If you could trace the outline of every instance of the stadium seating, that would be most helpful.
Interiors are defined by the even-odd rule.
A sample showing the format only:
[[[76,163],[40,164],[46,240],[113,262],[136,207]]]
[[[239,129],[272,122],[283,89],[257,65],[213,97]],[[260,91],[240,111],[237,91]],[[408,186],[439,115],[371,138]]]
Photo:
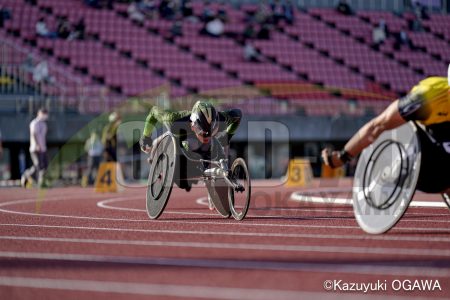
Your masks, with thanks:
[[[391,32],[398,32],[407,26],[408,14],[397,16],[389,12],[362,11],[352,16],[343,16],[331,9],[321,8],[311,9],[306,12],[295,11],[295,23],[272,30],[270,40],[251,40],[261,55],[261,63],[246,62],[243,57],[244,47],[238,38],[244,31],[247,11],[255,11],[259,6],[246,4],[238,10],[228,4],[218,3],[205,4],[202,0],[193,2],[194,15],[200,16],[206,7],[216,12],[220,9],[227,13],[228,19],[223,38],[212,38],[200,34],[201,23],[186,19],[182,20],[183,37],[172,37],[170,32],[173,22],[163,19],[147,20],[141,25],[127,18],[127,4],[115,3],[113,9],[92,9],[79,0],[37,0],[37,6],[23,0],[4,0],[3,3],[11,9],[14,17],[0,31],[1,38],[34,55],[37,60],[47,60],[50,65],[50,71],[58,83],[63,83],[66,95],[74,95],[79,92],[81,85],[99,93],[107,88],[110,97],[118,100],[162,86],[170,86],[171,97],[195,93],[214,95],[233,88],[248,85],[254,86],[275,97],[259,98],[269,109],[277,98],[288,99],[311,114],[348,112],[347,102],[337,98],[365,100],[384,100],[406,93],[414,83],[426,76],[443,74],[449,61],[450,21],[449,16],[433,15],[424,24],[425,32],[407,32],[416,49],[403,48],[396,50],[393,46],[393,41],[391,37],[378,49],[372,48],[372,30],[382,18]],[[40,38],[35,36],[35,25],[40,16],[44,16],[50,28],[55,28],[58,17],[66,16],[72,25],[84,18],[88,38],[83,41]],[[380,101],[381,105],[368,105],[375,102],[361,101],[361,105],[350,113],[361,114],[371,110],[379,111],[387,103]],[[318,99],[340,102],[335,106],[327,102],[315,106],[309,102]],[[45,94],[59,93],[54,86],[48,85],[42,89]],[[20,64],[25,58],[23,52],[12,63]],[[99,110],[103,104],[99,103],[90,105],[89,110]],[[248,102],[249,109],[255,110],[255,102]],[[325,104],[327,109],[316,108]],[[282,110],[271,110],[275,112],[286,113]]]

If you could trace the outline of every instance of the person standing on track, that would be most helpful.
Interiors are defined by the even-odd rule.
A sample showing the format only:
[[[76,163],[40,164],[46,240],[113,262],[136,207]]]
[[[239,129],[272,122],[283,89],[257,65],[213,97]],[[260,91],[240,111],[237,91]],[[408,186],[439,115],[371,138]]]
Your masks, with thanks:
[[[103,145],[96,131],[92,131],[90,137],[86,140],[85,145],[85,150],[87,153],[87,170],[85,176],[88,185],[92,185],[94,182],[94,174],[98,171],[102,156],[103,150]]]
[[[350,139],[341,151],[332,151],[327,148],[322,150],[322,158],[325,164],[333,168],[340,167],[358,155],[381,135],[384,131],[396,128],[409,121],[414,121],[418,130],[418,136],[421,144],[422,160],[417,188],[423,192],[434,193],[443,193],[445,198],[450,196],[450,178],[449,174],[450,166],[450,65],[448,77],[429,77],[420,82],[404,97],[393,102],[379,115],[366,124]]]
[[[30,149],[29,147],[30,154],[33,164],[33,166],[25,171],[21,178],[21,183],[22,187],[26,187],[28,182],[32,183],[34,178],[35,180],[37,176],[38,186],[41,188],[45,188],[46,184],[44,180],[45,172],[48,166],[47,147],[46,141],[47,131],[47,126],[46,122],[48,119],[48,111],[42,107],[38,112],[36,118],[32,120],[29,126],[30,130]]]
[[[108,123],[103,130],[102,135],[102,143],[104,147],[104,160],[107,162],[117,162],[117,133],[119,126],[121,123],[121,116],[116,112],[114,112],[109,115],[108,119]]]

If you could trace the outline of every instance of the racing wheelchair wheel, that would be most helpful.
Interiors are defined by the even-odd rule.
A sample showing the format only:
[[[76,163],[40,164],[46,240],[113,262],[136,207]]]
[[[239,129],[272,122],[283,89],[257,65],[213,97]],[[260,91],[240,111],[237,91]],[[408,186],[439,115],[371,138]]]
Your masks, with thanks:
[[[230,173],[229,177],[232,182],[238,185],[237,188],[230,187],[228,191],[228,195],[230,210],[232,215],[236,220],[240,220],[244,219],[248,211],[250,203],[251,193],[251,182],[249,172],[245,161],[241,158],[237,158],[233,163],[230,169]]]
[[[208,180],[205,182],[208,192],[208,194],[216,210],[221,216],[228,219],[231,215],[228,198],[228,191],[229,187],[226,181],[222,178],[218,178],[214,180]],[[221,145],[218,140],[214,137],[212,140],[211,156],[211,160],[215,160],[217,161],[225,158],[225,154]]]
[[[444,200],[444,201],[450,210],[450,193],[443,193],[442,196]]]
[[[173,138],[170,134],[166,134],[158,144],[153,156],[150,169],[148,180],[146,198],[146,209],[150,219],[157,219],[163,212],[166,206],[172,190],[174,179],[176,164],[177,164],[178,150],[173,140]]]
[[[355,217],[360,227],[366,232],[372,234],[379,234],[389,231],[401,219],[414,195],[420,171],[421,157],[420,142],[417,135],[417,129],[413,123],[407,123],[402,126],[385,132],[372,144],[363,151],[359,159],[355,174],[353,188],[353,205]]]

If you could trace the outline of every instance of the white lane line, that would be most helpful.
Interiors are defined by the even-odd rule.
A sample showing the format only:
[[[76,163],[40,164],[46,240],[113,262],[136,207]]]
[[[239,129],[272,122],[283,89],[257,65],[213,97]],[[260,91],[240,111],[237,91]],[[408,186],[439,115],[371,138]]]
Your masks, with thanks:
[[[361,230],[359,226],[337,225],[327,225],[305,224],[290,224],[268,223],[252,223],[244,221],[240,222],[230,221],[226,222],[220,221],[211,221],[185,220],[180,221],[172,220],[162,220],[152,221],[148,219],[132,219],[112,218],[88,216],[62,215],[24,212],[0,208],[0,212],[8,213],[12,214],[39,217],[43,217],[71,219],[106,221],[137,222],[146,222],[163,223],[176,224],[213,225],[221,225],[245,227],[266,227],[281,228],[285,227],[292,228],[313,228],[336,229],[352,229]],[[446,227],[434,227],[430,228],[426,227],[394,227],[391,231],[427,232],[450,232],[450,228]],[[23,200],[18,200],[1,203],[0,207],[19,204],[32,203],[36,201],[36,199],[27,199]],[[316,218],[302,217],[291,217],[275,216],[277,219],[291,221],[297,220],[312,221],[317,220]],[[46,200],[44,201],[58,201],[67,200],[67,198],[57,198]],[[258,215],[254,218],[260,218]]]
[[[25,288],[52,289],[56,290],[75,291],[126,294],[153,296],[180,297],[184,298],[187,297],[207,299],[242,299],[246,300],[269,299],[298,299],[311,296],[315,297],[319,296],[331,299],[331,295],[322,293],[301,292],[291,291],[260,289],[228,288],[222,287],[213,287],[193,285],[194,286],[182,285],[160,284],[132,283],[105,281],[58,279],[23,277],[0,277],[0,285],[5,286],[11,286]]]
[[[0,285],[27,288],[47,289],[71,291],[76,291],[105,293],[128,294],[154,296],[179,297],[184,298],[215,299],[232,300],[236,299],[249,300],[265,300],[282,299],[287,300],[310,299],[330,300],[335,299],[344,299],[355,300],[360,299],[360,295],[345,294],[318,292],[312,292],[281,290],[267,289],[237,288],[219,287],[192,285],[155,284],[139,283],[129,283],[106,281],[78,280],[22,277],[0,277]],[[385,299],[385,296],[378,296],[365,294],[363,299]],[[411,299],[411,297],[390,296],[389,299]],[[413,299],[421,300],[427,298],[415,297]],[[441,300],[438,297],[433,299]]]
[[[121,207],[111,206],[110,204],[118,202],[120,202],[132,200],[137,200],[142,199],[140,200],[144,201],[141,196],[141,198],[137,198],[119,197],[120,198],[108,199],[97,202],[97,206],[101,208],[116,210],[125,211],[144,212],[148,212],[144,209],[137,209],[133,208]],[[166,210],[162,213],[165,214],[193,215],[210,216],[217,216],[217,214],[209,213],[186,212],[178,211],[172,211]]]
[[[12,214],[31,216],[43,217],[66,218],[78,219],[93,220],[119,221],[136,222],[148,222],[150,219],[140,220],[131,219],[111,218],[102,217],[86,216],[61,215],[27,212],[10,210],[2,208],[2,207],[21,204],[26,204],[33,203],[37,201],[34,197],[33,199],[29,199],[9,201],[8,202],[0,203],[0,212]],[[66,200],[79,199],[79,197],[63,197],[65,198],[59,197],[52,198],[47,198],[42,202],[44,203],[48,201],[61,201]]]
[[[292,238],[327,239],[335,239],[340,240],[344,239],[353,240],[363,240],[394,241],[435,242],[450,242],[450,237],[441,237],[431,236],[427,237],[419,236],[389,235],[365,235],[325,234],[313,233],[309,234],[305,233],[284,233],[262,232],[243,232],[221,231],[211,231],[210,229],[206,231],[190,230],[169,230],[147,229],[117,228],[96,227],[76,226],[53,225],[33,224],[0,224],[0,227],[13,227],[59,229],[67,229],[91,231],[102,231],[144,233],[178,234],[184,235],[225,236],[250,237],[269,237]]]
[[[50,260],[54,261],[121,264],[134,265],[149,265],[179,267],[194,268],[203,268],[257,270],[294,271],[302,272],[337,273],[370,275],[405,276],[420,276],[447,277],[450,275],[450,270],[446,268],[433,267],[433,260],[426,265],[418,266],[414,265],[389,263],[382,265],[376,262],[349,263],[305,262],[287,261],[247,260],[243,259],[231,260],[227,259],[163,258],[96,255],[70,254],[53,253],[31,252],[0,252],[0,257],[5,258],[36,260]],[[418,263],[414,261],[405,263]]]
[[[333,208],[324,209],[316,208],[312,209],[306,208],[281,208],[273,207],[255,208],[251,207],[249,211],[286,211],[317,212],[326,212],[347,213],[353,217],[353,210],[341,210]],[[142,212],[146,213],[146,209],[141,209],[133,208],[112,206],[111,204],[114,203],[126,201],[133,201],[142,200],[141,197],[133,197],[129,198],[121,197],[120,198],[108,199],[97,202],[97,206],[103,208],[108,209],[125,211]],[[164,214],[190,214],[195,215],[218,216],[214,213],[208,213],[182,212],[164,211]],[[208,206],[208,202],[207,197],[203,197],[196,199],[196,204],[203,206]],[[278,217],[282,217],[279,215],[254,215],[250,213],[246,216],[251,217],[271,218]],[[441,214],[431,213],[433,214],[427,214],[427,216],[449,216],[449,213],[445,213]],[[423,216],[425,213],[412,212],[408,212],[407,215],[419,215]]]
[[[303,252],[361,254],[394,255],[430,257],[450,257],[450,250],[446,249],[426,249],[373,247],[369,248],[365,247],[338,246],[298,245],[288,245],[260,244],[238,243],[197,242],[183,242],[161,241],[137,240],[120,240],[98,239],[66,238],[34,237],[24,236],[0,236],[0,240],[6,240],[44,242],[71,243],[98,244],[136,246],[161,247],[175,247],[188,248],[211,249],[217,249],[231,251],[247,250],[262,251],[293,252]]]
[[[311,216],[306,217],[298,216],[268,215],[255,215],[250,213],[246,216],[249,218],[271,219],[275,218],[288,220],[301,219],[305,219],[307,218],[317,220],[338,220],[342,218],[341,216],[329,216],[331,217]],[[136,198],[120,197],[119,198],[109,199],[103,200],[98,202],[97,206],[102,208],[123,211],[147,212],[143,209],[126,208],[122,207],[111,206],[110,204],[120,202],[128,201],[133,200],[137,200]],[[208,213],[188,212],[184,212],[164,211],[164,214],[192,215],[196,215],[214,217],[218,215],[215,213]],[[202,197],[198,199],[197,198],[196,203],[203,206],[208,206],[208,201],[206,197]],[[402,219],[402,222],[424,222],[429,223],[429,220],[415,219]],[[433,220],[434,223],[450,223],[450,220]],[[302,211],[312,211],[314,212],[318,210],[312,209],[305,209]],[[353,216],[353,212],[349,210],[350,216],[354,217]],[[337,212],[334,210],[328,210],[328,212]],[[449,216],[448,212],[445,216]],[[437,216],[434,213],[433,216]]]
[[[350,199],[342,198],[324,197],[320,197],[309,195],[299,191],[292,193],[291,198],[294,201],[312,203],[331,204],[348,205],[352,205],[354,200]],[[420,201],[412,200],[409,206],[412,207],[418,207],[441,208],[448,208],[446,204],[442,200],[441,202],[431,201]]]

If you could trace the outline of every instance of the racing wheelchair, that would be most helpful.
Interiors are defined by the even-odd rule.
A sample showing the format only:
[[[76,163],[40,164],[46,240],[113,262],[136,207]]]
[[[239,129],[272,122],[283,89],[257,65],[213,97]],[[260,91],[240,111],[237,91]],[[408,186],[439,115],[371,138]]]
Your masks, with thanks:
[[[226,219],[232,216],[237,220],[243,220],[248,212],[251,196],[251,180],[245,160],[241,158],[235,159],[230,168],[222,146],[214,136],[211,140],[211,145],[206,158],[200,154],[184,149],[181,141],[169,129],[159,138],[150,156],[149,161],[151,165],[148,180],[146,199],[146,209],[150,219],[157,219],[163,212],[168,202],[174,182],[181,188],[200,181],[205,183],[210,198],[217,212]]]
[[[431,142],[424,138],[425,132],[419,125],[413,122],[409,122],[397,128],[384,132],[378,139],[363,151],[359,159],[355,173],[353,185],[353,208],[356,220],[361,228],[367,233],[378,234],[386,232],[395,226],[406,211],[415,193],[416,189],[423,181],[430,182],[442,182],[444,176],[429,171],[437,163],[444,163],[434,153],[429,151]],[[450,209],[450,200],[448,195],[442,194],[444,201]],[[438,191],[424,190],[425,192],[436,193]]]

